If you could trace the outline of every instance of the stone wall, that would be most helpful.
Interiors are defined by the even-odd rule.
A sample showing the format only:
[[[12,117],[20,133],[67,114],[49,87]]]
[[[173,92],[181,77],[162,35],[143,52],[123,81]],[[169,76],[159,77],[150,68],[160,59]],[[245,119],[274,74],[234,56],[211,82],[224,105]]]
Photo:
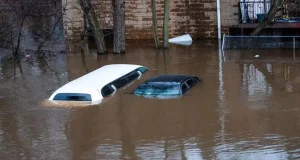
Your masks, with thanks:
[[[217,34],[216,11],[216,0],[171,0],[170,9],[170,37],[172,37],[188,33],[192,35],[193,38],[216,38]],[[126,0],[126,15],[125,19],[126,27],[126,39],[153,39],[152,30],[151,0]],[[75,2],[79,0],[62,0],[67,6],[67,11],[64,18],[64,25],[68,35],[72,35],[70,38],[78,37],[82,31],[83,27],[83,23],[82,12],[79,5]],[[238,0],[221,0],[221,7],[223,31],[228,32],[228,27],[234,25],[238,24],[238,7],[237,9]],[[99,23],[103,29],[112,29],[112,0],[92,0],[93,5],[98,17]],[[163,14],[164,0],[156,0],[157,6],[158,29],[160,37],[162,36]]]

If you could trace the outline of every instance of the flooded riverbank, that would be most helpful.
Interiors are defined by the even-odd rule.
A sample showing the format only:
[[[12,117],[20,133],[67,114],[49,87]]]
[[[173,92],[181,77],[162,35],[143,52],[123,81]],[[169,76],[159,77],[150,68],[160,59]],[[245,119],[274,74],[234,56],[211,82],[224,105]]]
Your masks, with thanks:
[[[216,42],[209,42],[197,41],[190,47],[172,45],[169,50],[157,51],[148,43],[132,41],[127,44],[127,54],[117,55],[110,54],[106,55],[84,54],[76,52],[67,55],[61,54],[44,58],[34,58],[28,61],[22,60],[19,64],[11,60],[5,61],[0,61],[0,159],[151,159],[300,159],[300,120],[299,107],[300,75],[299,51],[295,52],[288,50],[244,52],[240,51],[227,51],[219,54]],[[104,65],[114,63],[132,63],[146,66],[150,69],[141,79],[107,99],[101,105],[85,107],[47,107],[42,104],[55,90],[64,84]],[[134,88],[143,81],[155,75],[167,73],[179,73],[197,76],[202,79],[201,83],[185,95],[177,99],[165,100],[145,99],[131,94]],[[258,53],[260,58],[254,58]]]

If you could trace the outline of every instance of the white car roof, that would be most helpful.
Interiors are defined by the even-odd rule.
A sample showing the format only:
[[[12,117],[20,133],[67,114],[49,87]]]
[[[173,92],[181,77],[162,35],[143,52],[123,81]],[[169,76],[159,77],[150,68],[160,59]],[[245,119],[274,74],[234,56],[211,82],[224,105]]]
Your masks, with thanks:
[[[138,68],[142,67],[144,67],[139,65],[125,64],[112,64],[110,65],[106,65],[96,70],[85,75],[66,84],[53,93],[51,97],[48,99],[53,100],[54,96],[59,93],[83,93],[90,94],[94,99],[93,94],[97,91],[102,99],[101,90],[104,86],[113,81],[129,73]]]

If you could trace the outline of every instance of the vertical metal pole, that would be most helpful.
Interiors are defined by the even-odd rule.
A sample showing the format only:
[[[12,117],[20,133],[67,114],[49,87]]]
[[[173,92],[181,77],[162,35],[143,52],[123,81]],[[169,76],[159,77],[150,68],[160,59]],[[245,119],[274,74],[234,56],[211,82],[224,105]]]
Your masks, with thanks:
[[[220,10],[220,0],[217,0],[217,16],[218,30],[218,39],[221,39],[221,18],[220,15],[221,17]]]

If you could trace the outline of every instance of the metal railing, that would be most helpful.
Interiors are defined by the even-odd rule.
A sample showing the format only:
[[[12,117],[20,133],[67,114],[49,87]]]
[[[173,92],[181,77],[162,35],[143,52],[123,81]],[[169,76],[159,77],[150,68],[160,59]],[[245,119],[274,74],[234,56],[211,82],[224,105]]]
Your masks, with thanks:
[[[257,23],[263,20],[265,15],[267,14],[271,7],[272,3],[270,0],[254,1],[248,1],[244,0],[243,2],[239,2],[239,18],[241,23]],[[275,20],[299,20],[300,23],[300,10],[288,6],[293,6],[291,5],[292,3],[288,1],[286,2],[284,2],[284,7],[283,11],[279,12],[280,13],[276,15]]]
[[[270,9],[271,5],[271,1],[245,1],[239,3],[239,17],[242,23],[256,23],[262,20],[263,20],[265,14],[267,14]]]
[[[295,20],[300,20],[300,11],[292,10],[288,10],[288,19]]]
[[[236,50],[243,49],[293,49],[300,49],[300,36],[225,36],[224,34],[222,48],[223,50],[228,49]]]

